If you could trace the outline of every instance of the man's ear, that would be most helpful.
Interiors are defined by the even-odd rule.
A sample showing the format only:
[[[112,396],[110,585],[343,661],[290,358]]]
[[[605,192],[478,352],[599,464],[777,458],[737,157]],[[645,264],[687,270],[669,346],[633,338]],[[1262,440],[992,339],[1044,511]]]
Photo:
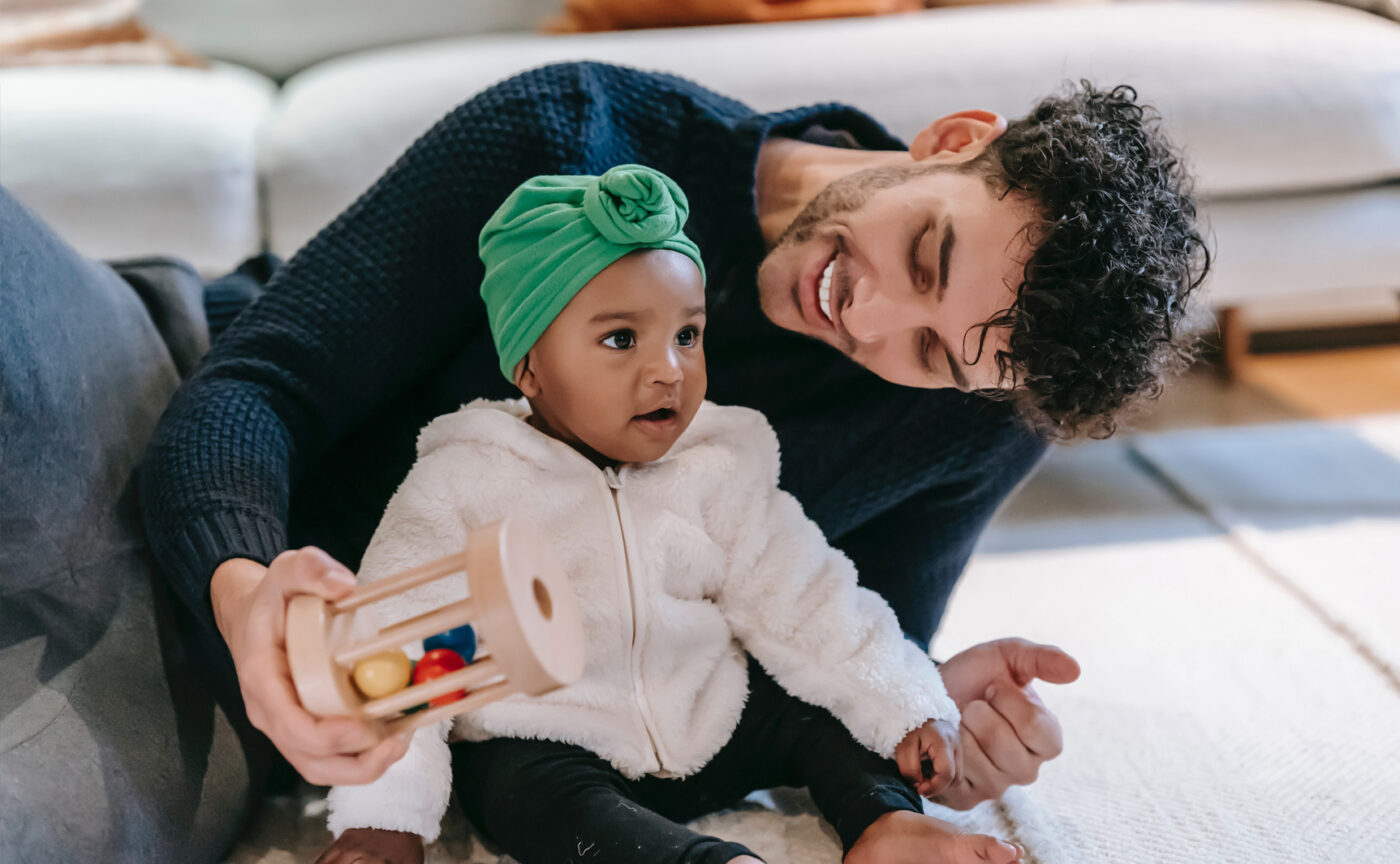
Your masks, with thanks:
[[[1002,116],[993,112],[981,110],[967,110],[951,114],[934,121],[916,136],[910,147],[910,155],[917,161],[938,161],[955,164],[971,160],[982,153],[988,145],[1002,135],[1007,129],[1007,120]]]
[[[539,382],[531,366],[532,350],[515,366],[514,374],[516,386],[521,390],[523,395],[528,398],[537,398],[540,392]]]

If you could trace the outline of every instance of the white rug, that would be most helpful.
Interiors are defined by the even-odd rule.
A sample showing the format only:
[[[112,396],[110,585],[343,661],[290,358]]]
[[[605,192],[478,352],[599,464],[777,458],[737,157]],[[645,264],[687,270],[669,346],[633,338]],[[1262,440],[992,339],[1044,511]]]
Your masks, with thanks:
[[[1298,423],[1154,436],[1138,442],[1137,451],[1284,588],[1294,592],[1326,622],[1387,673],[1400,689],[1400,415],[1384,415],[1347,423]]]
[[[752,796],[743,807],[708,816],[691,824],[696,830],[745,844],[771,864],[839,864],[842,855],[838,837],[820,817],[805,790],[778,789]],[[332,839],[326,830],[324,790],[307,787],[297,796],[274,799],[266,806],[229,859],[232,864],[301,864],[314,861]],[[442,837],[426,849],[425,864],[510,864],[514,859],[494,854],[483,844],[454,805],[445,821]],[[1013,829],[1000,806],[988,804],[964,814],[929,805],[928,812],[964,826],[966,830],[1012,837]]]

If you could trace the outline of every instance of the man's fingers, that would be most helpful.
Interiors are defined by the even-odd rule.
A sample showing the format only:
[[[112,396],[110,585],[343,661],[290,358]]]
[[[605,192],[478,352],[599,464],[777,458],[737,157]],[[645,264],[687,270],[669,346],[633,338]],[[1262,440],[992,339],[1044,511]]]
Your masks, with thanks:
[[[309,594],[319,596],[326,600],[337,600],[351,593],[356,583],[350,571],[326,553],[314,547],[282,552],[271,564],[250,613],[266,619],[265,629],[272,633],[272,640],[279,644],[284,641],[287,605],[292,597],[299,594]]]
[[[353,590],[356,584],[353,574],[342,564],[320,549],[308,546],[301,549],[282,553],[269,566],[269,577],[273,582],[272,586],[285,597],[297,594],[316,594],[328,600],[339,599]]]
[[[1014,784],[1028,784],[1037,777],[1041,759],[1029,751],[1009,722],[986,701],[978,700],[963,708],[962,725],[975,738],[976,746],[970,741],[964,743],[964,762],[966,767],[973,749],[980,750],[981,756],[1007,781]]]
[[[314,785],[328,786],[335,785],[361,785],[374,781],[407,751],[408,742],[391,736],[372,748],[354,756],[334,756],[289,758],[302,777]]]
[[[998,643],[1008,667],[1018,685],[1023,686],[1038,678],[1051,683],[1066,684],[1077,680],[1080,674],[1079,664],[1068,654],[1057,647],[1038,644],[1022,639],[1005,639]]]
[[[300,705],[285,667],[280,668],[274,663],[262,664],[254,674],[255,679],[245,689],[249,705],[256,703],[263,725],[258,725],[284,754],[289,748],[313,756],[326,756],[361,753],[380,742],[370,727],[361,721],[347,717],[319,719],[309,713]]]
[[[1001,685],[990,685],[985,695],[985,703],[1006,720],[1020,740],[1029,751],[1044,760],[1057,758],[1063,750],[1062,728],[1056,717],[1043,704],[1032,688],[1018,688]]]
[[[971,809],[983,800],[972,786],[964,779],[943,792],[937,799],[936,803],[955,810],[963,811]]]
[[[964,773],[963,782],[959,787],[966,787],[966,792],[958,803],[963,805],[957,809],[967,809],[981,801],[999,798],[1012,783],[988,758],[980,740],[973,729],[966,725],[966,712],[962,729],[964,745],[963,753],[964,763]]]

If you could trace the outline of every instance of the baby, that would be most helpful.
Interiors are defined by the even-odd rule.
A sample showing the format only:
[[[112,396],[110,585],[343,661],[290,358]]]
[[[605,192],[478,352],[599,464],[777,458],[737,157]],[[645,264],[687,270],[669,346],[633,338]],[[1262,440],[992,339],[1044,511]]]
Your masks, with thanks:
[[[932,661],[903,636],[891,609],[879,595],[858,586],[855,569],[779,486],[778,440],[762,416],[752,410],[706,403],[704,266],[698,249],[682,232],[688,200],[670,178],[642,166],[624,165],[602,175],[534,177],[514,191],[482,230],[483,295],[503,374],[524,392],[522,401],[474,402],[425,426],[418,440],[418,461],[392,499],[363,559],[360,580],[373,581],[461,549],[470,529],[512,515],[529,516],[548,535],[577,595],[588,654],[581,681],[542,697],[514,696],[417,732],[406,755],[373,784],[332,789],[329,823],[337,838],[321,861],[422,861],[423,843],[435,840],[454,785],[467,814],[489,840],[522,864],[598,861],[602,864],[752,864],[762,859],[744,846],[695,833],[681,824],[768,786],[806,786],[844,845],[846,862],[1012,862],[1020,849],[925,816],[919,798],[940,793],[961,772],[957,712]],[[461,598],[443,580],[384,602],[377,611],[387,625]]]

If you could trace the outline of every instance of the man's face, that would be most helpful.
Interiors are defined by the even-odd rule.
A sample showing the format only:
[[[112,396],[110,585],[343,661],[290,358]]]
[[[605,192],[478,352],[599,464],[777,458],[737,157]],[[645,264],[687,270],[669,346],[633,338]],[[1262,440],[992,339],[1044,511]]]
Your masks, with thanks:
[[[702,340],[705,319],[704,285],[698,267],[686,255],[665,249],[632,252],[595,275],[558,315],[528,354],[528,371],[520,382],[538,418],[555,436],[578,447],[586,455],[619,462],[647,462],[663,456],[693,420],[708,387]]]
[[[995,198],[980,175],[950,170],[899,178],[900,169],[878,168],[849,175],[831,184],[809,203],[762,262],[757,279],[763,311],[775,324],[829,343],[882,378],[907,386],[972,390],[1000,386],[995,354],[1006,346],[1006,330],[990,329],[979,351],[980,324],[1012,305],[1031,248],[1023,230],[1035,215],[1030,203],[1018,197]],[[904,179],[884,188],[874,188],[893,179]]]

